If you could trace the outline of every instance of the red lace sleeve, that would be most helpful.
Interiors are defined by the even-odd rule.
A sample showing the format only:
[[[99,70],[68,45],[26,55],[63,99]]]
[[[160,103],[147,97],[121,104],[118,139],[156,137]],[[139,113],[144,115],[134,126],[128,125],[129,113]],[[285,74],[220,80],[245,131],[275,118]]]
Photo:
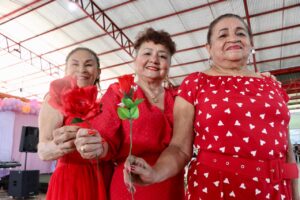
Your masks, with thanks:
[[[121,124],[121,120],[119,118],[117,114],[117,109],[118,105],[121,101],[120,93],[118,93],[118,88],[119,88],[118,84],[112,84],[108,89],[101,99],[102,109],[102,113],[95,118],[92,122],[92,127],[98,130],[101,136],[108,142],[109,146],[109,150],[108,154],[105,159],[111,159],[115,157],[119,148],[121,141],[121,137],[119,133]]]

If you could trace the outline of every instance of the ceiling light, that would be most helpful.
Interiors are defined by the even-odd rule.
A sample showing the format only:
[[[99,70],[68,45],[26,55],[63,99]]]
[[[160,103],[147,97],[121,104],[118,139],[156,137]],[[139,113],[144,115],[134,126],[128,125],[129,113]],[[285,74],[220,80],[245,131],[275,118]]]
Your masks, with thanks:
[[[78,6],[76,5],[78,2],[78,0],[69,0],[68,3],[68,8],[70,11],[74,11],[77,10]]]

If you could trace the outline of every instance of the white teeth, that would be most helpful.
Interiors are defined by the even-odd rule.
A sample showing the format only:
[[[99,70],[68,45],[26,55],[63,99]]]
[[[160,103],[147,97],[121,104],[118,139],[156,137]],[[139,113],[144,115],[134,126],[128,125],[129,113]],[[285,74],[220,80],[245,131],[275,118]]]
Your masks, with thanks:
[[[145,68],[152,70],[159,71],[160,69],[158,67],[148,66]]]

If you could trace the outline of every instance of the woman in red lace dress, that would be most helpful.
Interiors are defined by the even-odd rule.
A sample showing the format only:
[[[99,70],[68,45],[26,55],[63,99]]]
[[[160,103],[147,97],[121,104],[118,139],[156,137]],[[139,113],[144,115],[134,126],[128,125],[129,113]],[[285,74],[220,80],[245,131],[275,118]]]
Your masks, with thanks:
[[[132,154],[141,157],[151,164],[155,163],[160,154],[168,145],[172,136],[174,99],[173,90],[164,88],[162,85],[168,73],[171,63],[171,57],[175,51],[175,44],[171,39],[170,35],[163,31],[157,31],[150,28],[140,34],[135,43],[135,49],[137,54],[134,61],[134,69],[138,80],[136,83],[137,89],[134,94],[135,98],[145,99],[139,106],[139,118],[133,121],[133,143]],[[105,139],[109,145],[107,159],[113,159],[116,164],[110,187],[110,196],[111,200],[122,200],[131,199],[131,195],[127,187],[124,183],[123,176],[124,162],[128,156],[130,143],[129,136],[129,124],[128,120],[122,120],[118,117],[117,112],[118,104],[120,104],[122,96],[120,92],[119,84],[115,83],[110,86],[102,98],[102,112],[94,121],[93,125],[101,134]],[[160,183],[145,187],[136,186],[134,196],[134,200],[173,199],[183,199],[184,195],[183,174],[183,170],[179,174]]]
[[[39,128],[40,132],[38,148],[38,154],[42,160],[58,160],[56,168],[50,180],[46,197],[47,200],[86,200],[97,199],[106,200],[106,194],[101,171],[94,160],[88,160],[94,158],[102,153],[102,148],[94,149],[91,154],[88,149],[82,149],[86,152],[80,152],[88,155],[90,159],[83,159],[75,147],[74,143],[78,130],[81,130],[79,125],[70,125],[70,119],[62,114],[60,110],[54,108],[52,102],[59,100],[51,98],[51,88],[49,93],[45,98],[39,117]],[[92,50],[85,48],[77,48],[70,52],[66,59],[66,65],[65,74],[76,77],[78,86],[83,87],[96,84],[99,80],[100,71],[99,64],[99,60],[97,56]],[[93,136],[93,143],[99,142],[98,134]],[[62,87],[66,87],[65,83]],[[60,88],[55,88],[59,91]]]
[[[290,118],[287,106],[288,97],[277,82],[268,77],[260,76],[247,68],[247,63],[252,47],[252,36],[249,29],[241,17],[231,14],[226,14],[213,21],[209,28],[207,49],[210,55],[211,67],[206,71],[193,73],[186,78],[179,89],[174,108],[174,134],[169,146],[162,154],[154,166],[150,166],[142,159],[137,159],[137,164],[133,165],[126,162],[127,169],[139,176],[135,182],[145,184],[156,183],[174,175],[190,161],[192,154],[192,145],[196,155],[189,164],[187,181],[188,183],[186,199],[197,200],[237,199],[242,200],[267,199],[278,200],[299,199],[298,189],[296,184],[298,173],[291,147],[289,140],[288,124]]]

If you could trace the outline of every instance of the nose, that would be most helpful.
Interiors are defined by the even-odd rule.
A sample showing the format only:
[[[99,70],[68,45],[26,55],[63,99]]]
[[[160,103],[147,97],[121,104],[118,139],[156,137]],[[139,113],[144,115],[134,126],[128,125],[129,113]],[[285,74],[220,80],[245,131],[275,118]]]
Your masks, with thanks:
[[[158,55],[157,54],[153,54],[150,59],[150,61],[156,64],[159,63]]]
[[[86,68],[83,64],[79,64],[78,71],[82,73],[86,72]]]
[[[231,34],[228,39],[229,39],[229,42],[238,43],[236,42],[241,42],[240,38],[235,35],[236,34]]]

